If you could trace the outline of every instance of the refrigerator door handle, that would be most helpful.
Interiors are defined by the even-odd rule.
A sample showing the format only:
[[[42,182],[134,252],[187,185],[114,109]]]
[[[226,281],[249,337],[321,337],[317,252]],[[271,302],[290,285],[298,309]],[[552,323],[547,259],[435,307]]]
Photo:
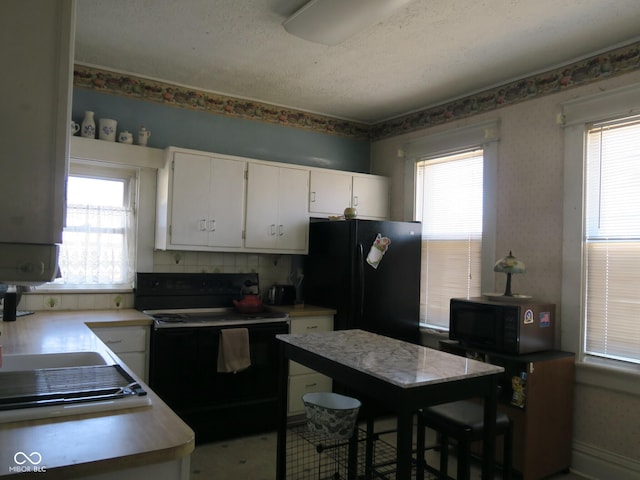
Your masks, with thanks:
[[[358,294],[359,302],[357,310],[358,314],[356,325],[358,328],[362,328],[362,323],[364,312],[365,287],[364,282],[364,249],[362,244],[358,242],[357,248],[357,252],[358,260],[357,258],[358,278]]]

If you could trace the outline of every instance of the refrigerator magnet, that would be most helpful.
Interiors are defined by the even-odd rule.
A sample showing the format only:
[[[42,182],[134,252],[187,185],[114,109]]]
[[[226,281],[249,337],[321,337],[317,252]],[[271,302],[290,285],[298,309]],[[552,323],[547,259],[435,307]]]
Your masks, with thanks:
[[[387,237],[383,237],[378,233],[370,249],[366,259],[367,263],[375,269],[377,269],[378,266],[389,247],[391,240]]]

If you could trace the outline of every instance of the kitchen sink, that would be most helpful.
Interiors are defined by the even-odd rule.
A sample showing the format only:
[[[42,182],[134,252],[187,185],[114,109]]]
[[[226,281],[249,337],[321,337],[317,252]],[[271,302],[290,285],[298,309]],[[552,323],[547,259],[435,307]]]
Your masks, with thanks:
[[[46,354],[5,354],[2,358],[2,365],[0,368],[0,372],[19,371],[49,368],[60,368],[97,365],[105,365],[109,363],[114,363],[113,360],[105,358],[100,352],[90,351],[80,351],[78,352],[52,353]]]
[[[151,405],[150,398],[139,383],[132,377],[106,353],[92,351],[42,354],[14,354],[4,355],[0,375],[0,423],[25,420],[63,417],[84,414],[141,407]]]

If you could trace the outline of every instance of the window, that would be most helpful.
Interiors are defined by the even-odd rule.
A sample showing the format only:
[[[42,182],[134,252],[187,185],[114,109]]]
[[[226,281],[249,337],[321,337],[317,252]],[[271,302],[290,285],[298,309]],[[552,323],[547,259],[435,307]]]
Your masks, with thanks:
[[[640,278],[638,267],[638,193],[638,142],[637,123],[640,118],[640,85],[631,85],[568,101],[562,105],[565,134],[562,276],[562,324],[561,349],[577,353],[576,382],[606,388],[640,396],[640,345],[637,327],[632,324],[638,315],[638,286]],[[625,289],[635,289],[630,295]]]
[[[640,364],[640,281],[640,117],[631,117],[592,125],[587,127],[586,160],[584,255],[584,323],[585,327],[584,352],[587,355]]]
[[[462,152],[422,160],[416,163],[416,219],[422,221],[421,310],[421,323],[427,326],[449,329],[449,301],[454,297],[466,298],[480,295],[483,218],[483,149]]]
[[[84,164],[72,164],[67,184],[67,213],[59,261],[61,277],[52,284],[73,288],[131,288],[135,269],[135,233],[134,210],[135,172],[127,169],[106,167],[99,168]]]

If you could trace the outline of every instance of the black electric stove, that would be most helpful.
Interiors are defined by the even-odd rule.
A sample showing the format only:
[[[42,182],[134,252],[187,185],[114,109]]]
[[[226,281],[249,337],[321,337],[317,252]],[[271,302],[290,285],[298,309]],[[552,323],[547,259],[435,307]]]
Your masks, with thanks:
[[[258,274],[138,273],[134,293],[135,307],[155,319],[150,338],[149,386],[195,431],[197,444],[275,430],[276,422],[278,372],[280,353],[276,335],[289,332],[288,315],[274,312],[240,313],[233,308],[233,300],[240,300],[246,294],[257,294],[259,290]],[[251,364],[247,369],[233,373],[221,373],[217,366],[221,337],[225,329],[247,328]]]

